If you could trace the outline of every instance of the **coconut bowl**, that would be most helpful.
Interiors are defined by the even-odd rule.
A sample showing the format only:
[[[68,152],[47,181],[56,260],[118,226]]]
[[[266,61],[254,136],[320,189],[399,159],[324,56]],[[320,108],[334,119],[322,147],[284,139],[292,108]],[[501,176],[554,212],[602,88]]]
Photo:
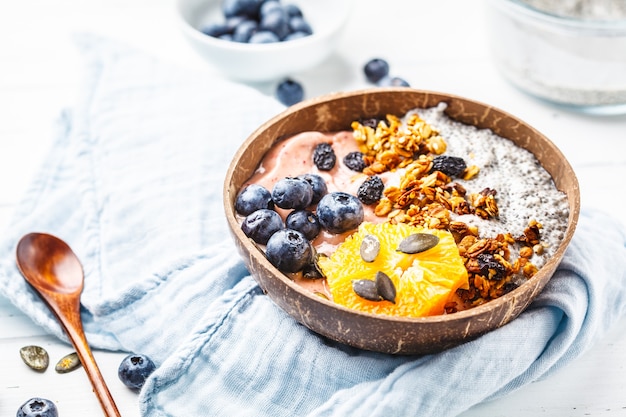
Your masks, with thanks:
[[[580,207],[578,183],[574,171],[562,153],[549,139],[523,121],[501,110],[479,102],[448,94],[402,88],[379,88],[360,91],[327,95],[294,105],[262,125],[249,136],[235,155],[226,174],[224,189],[224,203],[227,220],[238,250],[248,269],[265,293],[280,307],[296,320],[316,333],[336,341],[362,349],[393,354],[425,354],[438,352],[462,344],[507,324],[525,310],[549,281],[563,256],[576,228]],[[243,233],[233,207],[238,191],[256,170],[265,153],[280,139],[305,131],[321,131],[330,132],[350,129],[351,121],[390,114],[401,116],[411,109],[432,107],[441,102],[447,103],[446,115],[455,120],[482,128],[488,128],[532,153],[552,177],[557,188],[567,195],[569,206],[568,225],[564,237],[554,254],[534,276],[509,293],[479,306],[452,314],[415,318],[394,317],[364,313],[346,308],[321,297],[300,286],[274,267],[266,258],[261,249]]]

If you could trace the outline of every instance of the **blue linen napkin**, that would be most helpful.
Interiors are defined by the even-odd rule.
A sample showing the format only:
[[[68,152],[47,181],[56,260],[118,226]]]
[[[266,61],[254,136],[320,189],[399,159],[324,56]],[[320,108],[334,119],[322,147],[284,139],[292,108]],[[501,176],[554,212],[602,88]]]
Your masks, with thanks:
[[[21,277],[14,263],[15,246],[21,235],[33,231],[51,232],[67,241],[83,262],[86,278],[82,302],[87,338],[94,347],[147,353],[159,366],[139,394],[141,413],[146,416],[390,416],[455,416],[473,405],[503,395],[549,374],[574,360],[623,315],[626,308],[626,231],[617,221],[598,211],[583,210],[573,241],[552,280],[528,310],[511,323],[476,340],[439,354],[416,357],[393,356],[350,348],[314,334],[275,306],[254,282],[240,260],[229,237],[221,202],[222,180],[231,156],[251,131],[283,108],[273,99],[247,87],[163,63],[136,50],[99,38],[83,35],[78,43],[88,65],[84,99],[60,117],[59,130],[48,159],[17,209],[16,218],[0,240],[0,292],[47,330],[65,340],[58,324]]]

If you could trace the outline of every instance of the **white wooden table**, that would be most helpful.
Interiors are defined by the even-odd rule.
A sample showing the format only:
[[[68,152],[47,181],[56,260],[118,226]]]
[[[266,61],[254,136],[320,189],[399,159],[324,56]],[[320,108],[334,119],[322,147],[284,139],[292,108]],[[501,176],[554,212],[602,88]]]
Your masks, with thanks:
[[[573,165],[581,185],[583,207],[601,207],[616,216],[623,216],[626,205],[623,182],[626,177],[626,117],[596,118],[567,113],[540,103],[522,94],[502,80],[490,60],[484,27],[483,2],[476,0],[362,0],[357,2],[351,21],[335,55],[317,69],[295,77],[304,83],[308,97],[333,91],[366,87],[360,68],[369,58],[380,56],[390,61],[393,74],[409,80],[414,87],[458,94],[497,106],[529,122],[553,140]],[[3,0],[0,4],[0,228],[9,226],[12,213],[51,144],[52,125],[61,109],[72,105],[81,85],[82,64],[69,36],[77,32],[91,32],[127,42],[164,59],[186,67],[212,71],[186,44],[173,17],[174,9],[172,0]],[[507,397],[472,408],[462,417],[597,416],[626,416],[626,322],[625,318],[584,355],[548,379],[528,385]],[[41,375],[27,368],[19,358],[19,348],[33,343],[48,349],[53,361],[71,351],[70,347],[47,335],[5,299],[0,296],[0,416],[13,416],[19,405],[32,396],[44,396],[56,402],[63,416],[101,415],[100,408],[82,371],[61,375],[51,370]],[[124,354],[98,351],[95,355],[124,417],[139,416],[135,395],[117,380],[117,367]],[[267,92],[272,86],[260,86]]]

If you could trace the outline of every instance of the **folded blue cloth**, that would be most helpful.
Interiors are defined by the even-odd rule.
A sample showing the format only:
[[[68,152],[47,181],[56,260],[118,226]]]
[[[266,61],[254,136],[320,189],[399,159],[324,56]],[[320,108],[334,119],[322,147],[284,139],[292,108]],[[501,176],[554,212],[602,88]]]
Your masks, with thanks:
[[[385,355],[344,346],[317,335],[294,321],[267,298],[246,271],[228,235],[221,202],[222,179],[233,152],[255,127],[283,109],[275,100],[247,87],[160,62],[133,49],[96,37],[84,36],[78,42],[88,64],[84,99],[61,117],[58,134],[48,159],[18,209],[16,218],[0,241],[0,292],[47,330],[65,340],[58,324],[21,277],[14,263],[15,246],[21,235],[33,231],[51,232],[67,241],[84,264],[86,280],[82,301],[87,338],[94,347],[146,353],[159,365],[140,393],[141,414],[147,416],[393,416],[452,417],[480,402],[502,396],[569,363],[594,343],[624,312],[626,305],[626,231],[617,221],[597,211],[583,210],[573,242],[551,281],[528,310],[511,323],[476,340],[438,354],[416,357]]]

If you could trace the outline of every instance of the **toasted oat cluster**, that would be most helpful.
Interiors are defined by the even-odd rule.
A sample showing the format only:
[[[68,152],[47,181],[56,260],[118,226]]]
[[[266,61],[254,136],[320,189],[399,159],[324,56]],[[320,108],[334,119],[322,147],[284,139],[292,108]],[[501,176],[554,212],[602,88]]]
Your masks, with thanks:
[[[531,278],[538,270],[531,260],[534,254],[542,254],[544,249],[541,240],[542,225],[535,219],[529,219],[528,224],[522,235],[515,236],[509,231],[499,233],[491,237],[482,236],[478,227],[457,219],[473,215],[487,221],[497,221],[500,214],[497,199],[498,189],[486,187],[478,192],[469,193],[458,180],[462,180],[466,183],[481,173],[476,165],[467,166],[462,158],[445,156],[447,142],[434,127],[414,113],[402,120],[390,114],[383,120],[366,120],[352,123],[353,134],[363,153],[367,166],[363,172],[369,176],[391,171],[401,172],[399,184],[386,187],[382,198],[375,207],[376,216],[385,217],[392,223],[403,223],[450,231],[453,235],[468,272],[469,287],[457,289],[457,299],[446,304],[446,312],[450,313],[475,306],[499,297],[517,287],[523,279]]]

